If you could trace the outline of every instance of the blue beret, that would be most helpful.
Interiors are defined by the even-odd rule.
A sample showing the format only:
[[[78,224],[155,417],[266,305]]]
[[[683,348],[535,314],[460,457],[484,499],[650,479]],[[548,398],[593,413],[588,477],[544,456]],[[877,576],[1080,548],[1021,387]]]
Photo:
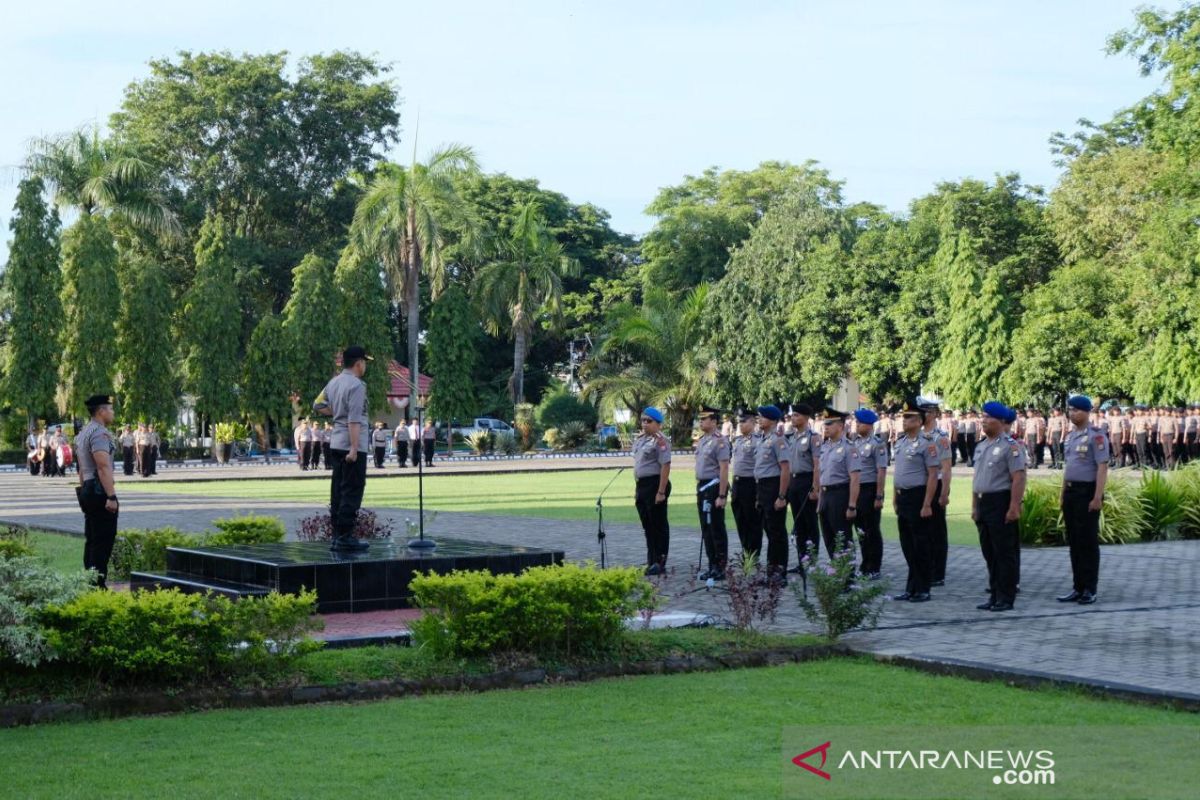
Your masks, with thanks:
[[[863,424],[872,425],[878,421],[878,417],[876,413],[869,409],[864,408],[860,408],[853,413],[858,422]]]
[[[1082,395],[1074,395],[1068,399],[1067,404],[1070,408],[1090,412],[1093,408],[1093,404],[1089,397]]]
[[[642,412],[642,416],[649,418],[660,424],[664,422],[664,417],[661,411],[654,407],[647,407]]]
[[[983,404],[982,409],[984,414],[1004,422],[1011,421],[1008,415],[1012,414],[1012,418],[1015,419],[1015,413],[1003,404],[997,401],[990,401]]]
[[[782,417],[782,413],[779,408],[773,405],[764,405],[757,408],[757,414],[767,419],[774,421],[779,421]]]

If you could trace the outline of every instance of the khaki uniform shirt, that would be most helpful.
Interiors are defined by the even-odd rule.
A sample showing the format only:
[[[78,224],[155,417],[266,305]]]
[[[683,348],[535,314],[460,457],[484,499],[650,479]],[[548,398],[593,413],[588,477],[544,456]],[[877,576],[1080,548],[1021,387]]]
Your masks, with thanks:
[[[1026,470],[1026,450],[1009,435],[1002,435],[996,439],[985,439],[976,446],[973,485],[972,490],[977,494],[984,494],[1010,490],[1012,485],[1012,473]]]
[[[111,464],[115,448],[111,434],[105,426],[94,420],[90,420],[80,431],[75,440],[75,453],[78,464],[79,474],[84,481],[95,479],[97,475],[97,470],[94,454],[101,452],[109,454]]]
[[[696,443],[695,452],[695,474],[697,481],[705,482],[720,478],[720,466],[722,462],[729,463],[731,456],[731,449],[729,440],[718,433],[704,434]]]
[[[633,442],[632,451],[635,478],[654,477],[661,475],[663,465],[669,464],[671,460],[670,442],[660,433],[653,435],[640,434]]]
[[[344,370],[328,383],[322,393],[332,414],[334,427],[330,439],[330,448],[336,450],[348,451],[353,447],[360,453],[368,453],[370,431],[369,424],[367,391],[365,382],[348,370]],[[357,442],[351,442],[349,427],[350,423],[358,423],[359,433]]]

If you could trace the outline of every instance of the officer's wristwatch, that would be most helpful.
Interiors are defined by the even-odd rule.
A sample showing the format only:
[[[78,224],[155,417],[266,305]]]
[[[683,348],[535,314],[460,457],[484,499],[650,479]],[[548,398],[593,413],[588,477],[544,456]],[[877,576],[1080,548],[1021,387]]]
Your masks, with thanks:
[[[856,511],[856,506],[854,505],[848,505],[846,510]]]

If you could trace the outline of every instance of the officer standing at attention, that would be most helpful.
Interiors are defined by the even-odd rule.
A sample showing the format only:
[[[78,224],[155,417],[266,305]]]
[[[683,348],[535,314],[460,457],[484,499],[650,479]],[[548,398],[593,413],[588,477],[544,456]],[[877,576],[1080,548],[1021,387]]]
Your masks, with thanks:
[[[139,423],[135,438],[137,454],[138,469],[143,478],[149,477],[151,473],[150,461],[151,457],[151,438],[147,427],[145,423]]]
[[[834,554],[853,547],[850,530],[857,513],[856,503],[859,492],[858,466],[855,462],[853,445],[845,439],[845,420],[848,414],[827,406],[823,414],[823,439],[819,455],[819,474],[820,496],[818,510],[822,533],[827,553],[831,558]]]
[[[1019,521],[1026,482],[1027,457],[1024,450],[1016,440],[1004,433],[1004,425],[1016,420],[1016,413],[995,400],[984,405],[983,427],[986,438],[978,444],[976,451],[971,516],[977,527],[989,574],[989,599],[976,608],[997,612],[1013,610],[1018,583]]]
[[[301,419],[294,433],[294,440],[297,451],[299,467],[305,472],[308,468],[308,464],[310,455],[310,435],[307,419]]]
[[[730,440],[718,432],[721,411],[704,405],[699,420],[702,435],[695,445],[695,475],[697,483],[697,504],[703,541],[708,560],[708,570],[698,576],[699,580],[724,580],[728,546],[727,533],[725,522],[725,510],[729,486],[729,464],[731,456]]]
[[[115,445],[107,427],[113,420],[113,397],[108,395],[95,395],[84,401],[91,418],[75,437],[75,449],[78,460],[80,485],[76,490],[80,507],[84,515],[85,544],[83,558],[85,569],[96,569],[98,588],[106,588],[107,571],[117,531],[119,506],[113,472]]]
[[[372,442],[374,453],[374,459],[376,468],[383,468],[386,452],[387,443],[390,438],[385,428],[385,424],[382,420],[375,424],[375,429],[372,433]]]
[[[124,425],[120,436],[119,441],[123,458],[123,474],[131,477],[134,473],[135,449],[135,438],[130,425]]]
[[[660,431],[664,417],[659,409],[647,406],[640,418],[642,432],[634,441],[632,447],[635,482],[635,504],[643,528],[647,549],[647,567],[644,574],[651,576],[665,573],[669,544],[668,500],[671,489],[669,479],[671,464],[670,443]]]
[[[313,421],[310,428],[311,446],[309,468],[314,470],[319,469],[321,458],[323,454],[326,437],[320,422]]]
[[[404,469],[408,456],[409,438],[409,434],[407,421],[401,421],[397,426],[394,434],[395,442],[395,448],[399,467]]]
[[[1053,409],[1051,417],[1046,422],[1046,436],[1050,451],[1051,469],[1056,469],[1062,466],[1063,450],[1063,442],[1067,429],[1067,419],[1063,414],[1062,410],[1057,407]]]
[[[893,509],[896,515],[899,537],[903,553],[908,566],[908,574],[905,592],[893,596],[893,600],[900,601],[923,602],[931,599],[930,591],[932,570],[932,507],[936,500],[938,470],[940,465],[936,445],[922,430],[924,413],[916,399],[907,399],[902,408],[902,434],[895,444],[894,455],[894,484]]]
[[[313,406],[314,412],[332,417],[334,426],[331,436],[331,456],[333,468],[331,478],[330,509],[334,533],[331,550],[362,551],[369,549],[369,543],[358,539],[354,534],[366,480],[366,458],[369,451],[369,426],[367,388],[362,379],[371,358],[361,346],[350,346],[343,353],[343,370],[326,385]]]
[[[790,454],[786,440],[775,431],[783,413],[776,406],[764,405],[757,408],[757,424],[759,429],[755,449],[755,464],[756,494],[759,517],[759,530],[765,533],[767,541],[767,564],[769,579],[775,583],[786,585],[786,573],[788,558],[788,546],[785,516],[790,475]]]
[[[934,426],[939,404],[927,401],[922,407],[924,414],[924,432],[935,444],[940,467],[937,476],[938,481],[936,499],[932,507],[931,536],[931,549],[932,559],[931,586],[938,587],[944,585],[946,566],[948,555],[948,530],[946,516],[946,511],[949,501],[952,470],[952,444],[947,438],[942,430]]]
[[[1109,465],[1110,443],[1100,428],[1089,424],[1088,414],[1092,408],[1092,401],[1087,396],[1077,395],[1067,400],[1073,428],[1066,438],[1066,456],[1061,505],[1069,547],[1073,578],[1073,591],[1056,599],[1060,602],[1076,602],[1091,605],[1096,600],[1100,555],[1098,534],[1100,518]]]
[[[762,548],[762,530],[756,504],[755,456],[757,443],[755,432],[755,416],[748,410],[743,408],[738,411],[738,431],[731,443],[731,465],[733,476],[731,490],[732,510],[743,555],[754,552],[756,560]]]
[[[149,463],[149,474],[153,475],[157,474],[157,462],[159,459],[161,447],[161,439],[153,423],[148,425],[147,432],[150,446]]]
[[[819,552],[820,531],[817,515],[819,495],[819,458],[821,435],[811,429],[810,421],[814,411],[808,404],[798,403],[790,406],[790,420],[794,429],[789,441],[791,475],[788,486],[788,500],[792,515],[792,533],[799,561],[812,548]],[[792,572],[802,571],[798,565]]]
[[[873,432],[873,427],[878,420],[878,415],[869,409],[858,409],[854,414],[860,438],[857,443],[855,455],[859,469],[859,492],[856,504],[855,527],[859,528],[861,556],[860,573],[865,576],[874,579],[880,576],[883,547],[880,522],[886,486],[886,473],[888,465],[888,456],[886,446],[881,438]]]

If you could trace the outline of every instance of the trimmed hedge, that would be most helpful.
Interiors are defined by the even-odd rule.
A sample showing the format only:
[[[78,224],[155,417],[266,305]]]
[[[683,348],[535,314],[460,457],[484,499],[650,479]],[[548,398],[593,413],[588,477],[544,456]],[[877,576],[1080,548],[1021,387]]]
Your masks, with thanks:
[[[274,543],[283,542],[286,535],[286,529],[282,521],[277,517],[261,515],[242,515],[231,518],[214,519],[212,524],[219,532],[207,536],[204,542],[207,545],[228,545]]]

